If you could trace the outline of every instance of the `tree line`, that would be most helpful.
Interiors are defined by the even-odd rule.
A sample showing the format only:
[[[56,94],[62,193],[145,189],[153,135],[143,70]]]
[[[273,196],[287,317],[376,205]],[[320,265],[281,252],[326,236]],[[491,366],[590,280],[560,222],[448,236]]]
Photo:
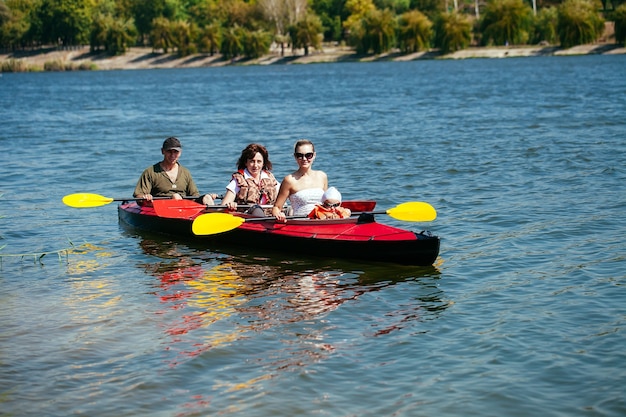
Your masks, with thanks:
[[[238,57],[255,58],[268,53],[272,44],[279,45],[284,54],[285,48],[302,49],[307,55],[311,48],[320,48],[322,42],[337,42],[351,46],[360,54],[379,54],[396,48],[406,54],[436,48],[446,53],[466,48],[472,44],[485,46],[504,45],[549,44],[565,47],[594,42],[603,34],[605,20],[614,21],[616,42],[624,44],[626,40],[626,0],[0,0],[0,49],[13,50],[53,45],[66,48],[89,44],[92,51],[105,51],[111,54],[122,54],[131,46],[147,46],[156,51],[175,52],[182,56],[198,53],[221,54],[227,59]]]

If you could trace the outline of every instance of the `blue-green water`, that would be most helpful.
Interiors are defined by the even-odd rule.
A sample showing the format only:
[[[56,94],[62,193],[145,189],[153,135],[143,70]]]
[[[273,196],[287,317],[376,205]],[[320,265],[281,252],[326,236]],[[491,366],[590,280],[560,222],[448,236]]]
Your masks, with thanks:
[[[66,73],[2,74],[0,80],[2,193],[0,293],[0,414],[16,416],[295,416],[626,416],[626,243],[626,77],[626,56],[584,56],[491,60],[395,62]],[[253,141],[267,145],[278,178],[297,167],[291,156],[293,142],[304,136],[316,142],[317,164],[347,199],[375,198],[382,211],[404,201],[428,201],[439,211],[436,222],[409,225],[380,215],[378,221],[416,230],[427,229],[442,237],[441,255],[432,269],[298,257],[258,251],[211,248],[129,230],[119,224],[115,205],[79,210],[63,206],[60,198],[73,192],[92,192],[116,198],[130,196],[141,170],[160,159],[159,148],[165,136],[179,136],[185,148],[180,161],[191,170],[202,192],[223,192],[242,147]],[[71,255],[40,254],[75,246]]]

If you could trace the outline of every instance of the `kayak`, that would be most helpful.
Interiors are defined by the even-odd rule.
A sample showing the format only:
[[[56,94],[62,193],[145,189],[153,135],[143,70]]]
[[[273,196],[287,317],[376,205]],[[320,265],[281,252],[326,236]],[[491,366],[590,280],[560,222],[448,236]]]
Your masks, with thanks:
[[[344,202],[353,212],[364,211],[361,215],[343,219],[326,220],[296,219],[288,219],[286,223],[275,222],[274,218],[252,218],[245,214],[235,212],[231,215],[248,219],[232,230],[216,234],[197,236],[193,231],[192,226],[195,218],[208,211],[189,210],[183,209],[179,214],[164,216],[156,213],[163,213],[163,204],[181,204],[173,200],[163,200],[159,202],[160,211],[150,206],[141,206],[134,202],[123,202],[117,207],[120,221],[139,230],[201,240],[208,242],[217,242],[258,251],[271,250],[286,254],[299,254],[318,257],[361,260],[423,266],[433,265],[439,253],[440,238],[427,231],[414,232],[376,222],[374,214],[366,213],[374,208],[375,202],[369,204]]]

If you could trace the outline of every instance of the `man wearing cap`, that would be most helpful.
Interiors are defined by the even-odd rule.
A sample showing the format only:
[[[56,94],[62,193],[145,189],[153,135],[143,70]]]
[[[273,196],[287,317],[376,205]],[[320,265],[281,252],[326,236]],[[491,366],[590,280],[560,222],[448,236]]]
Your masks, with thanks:
[[[163,160],[145,169],[138,180],[134,193],[134,197],[150,201],[155,197],[170,197],[174,199],[182,199],[185,197],[198,197],[197,201],[203,204],[210,205],[214,205],[214,198],[218,198],[216,194],[207,194],[201,197],[189,170],[181,165],[178,161],[182,153],[182,145],[179,139],[175,137],[169,137],[164,142],[161,151],[163,155]]]

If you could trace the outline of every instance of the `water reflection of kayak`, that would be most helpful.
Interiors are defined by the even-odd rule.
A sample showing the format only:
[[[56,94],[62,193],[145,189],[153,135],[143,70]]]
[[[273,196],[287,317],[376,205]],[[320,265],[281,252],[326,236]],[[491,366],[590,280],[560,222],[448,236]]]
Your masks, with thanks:
[[[376,222],[373,216],[350,217],[346,219],[330,220],[289,219],[286,224],[276,222],[272,219],[242,223],[239,227],[227,232],[211,235],[195,236],[192,230],[193,219],[201,214],[196,211],[187,215],[182,214],[176,217],[165,217],[157,215],[153,207],[140,206],[133,202],[125,202],[118,207],[119,217],[121,221],[140,230],[222,243],[259,250],[266,250],[331,258],[364,260],[379,262],[388,262],[409,265],[433,265],[439,253],[440,239],[429,232],[414,232]]]

